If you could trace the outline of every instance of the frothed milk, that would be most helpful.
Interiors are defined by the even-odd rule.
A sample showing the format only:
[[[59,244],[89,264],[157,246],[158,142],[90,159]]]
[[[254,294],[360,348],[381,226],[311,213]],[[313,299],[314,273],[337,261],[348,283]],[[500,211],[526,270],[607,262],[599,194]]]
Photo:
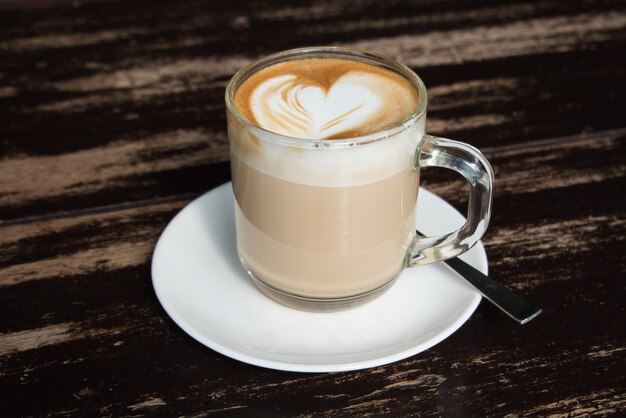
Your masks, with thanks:
[[[414,215],[420,171],[415,169],[415,151],[424,129],[424,118],[411,117],[418,103],[417,92],[407,80],[393,71],[377,66],[349,60],[320,58],[283,62],[258,70],[235,88],[234,103],[244,119],[228,114],[232,172],[234,186],[238,251],[242,261],[257,280],[283,293],[310,298],[339,298],[356,296],[383,286],[391,281],[402,269],[407,250],[414,237],[415,226]],[[404,128],[381,140],[381,132],[404,123]],[[365,142],[351,147],[347,138],[356,137]]]

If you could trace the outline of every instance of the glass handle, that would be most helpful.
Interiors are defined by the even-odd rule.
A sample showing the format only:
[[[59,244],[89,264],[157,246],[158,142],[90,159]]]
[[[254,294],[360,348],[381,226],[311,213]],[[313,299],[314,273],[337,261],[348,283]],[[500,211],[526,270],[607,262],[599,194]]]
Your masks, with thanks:
[[[426,264],[455,257],[469,250],[483,235],[489,223],[491,212],[492,194],[494,178],[492,168],[484,156],[475,148],[467,144],[452,140],[428,135],[424,135],[423,145],[417,149],[415,160],[416,168],[433,167],[441,167],[451,169],[463,175],[470,185],[470,189],[466,223],[459,229],[446,235],[429,237],[416,236],[412,244],[411,250],[407,257],[407,266],[413,266]]]

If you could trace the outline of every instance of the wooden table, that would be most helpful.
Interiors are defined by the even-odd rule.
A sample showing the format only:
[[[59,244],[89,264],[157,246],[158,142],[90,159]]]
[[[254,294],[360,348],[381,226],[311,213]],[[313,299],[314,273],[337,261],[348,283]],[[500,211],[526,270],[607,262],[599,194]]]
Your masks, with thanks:
[[[625,88],[626,8],[616,2],[485,2],[471,6],[463,2],[299,2],[262,1],[160,2],[142,1],[77,3],[37,1],[32,8],[15,10],[16,2],[0,4],[0,415],[59,416],[211,415],[281,416],[420,415],[465,416],[626,415],[626,343],[624,322],[626,254],[626,93]],[[471,143],[482,150],[494,166],[496,181],[493,220],[484,240],[493,276],[544,308],[544,315],[521,327],[483,301],[471,319],[452,336],[427,351],[393,364],[355,372],[306,374],[276,371],[243,364],[210,350],[184,333],[163,311],[153,292],[149,265],[156,240],[168,222],[187,202],[230,179],[223,93],[230,75],[254,58],[278,50],[313,44],[349,45],[385,53],[416,69],[430,89],[429,132]],[[461,179],[437,169],[424,172],[424,185],[463,210],[465,193]]]

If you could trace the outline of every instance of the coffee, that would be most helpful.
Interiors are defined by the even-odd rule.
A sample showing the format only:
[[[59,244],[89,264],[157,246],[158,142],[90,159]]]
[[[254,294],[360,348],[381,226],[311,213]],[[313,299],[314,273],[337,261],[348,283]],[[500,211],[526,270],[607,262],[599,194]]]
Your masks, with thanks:
[[[310,47],[280,52],[253,63],[234,75],[226,89],[227,120],[235,207],[237,250],[242,263],[259,289],[272,298],[288,306],[315,311],[332,311],[357,305],[380,295],[403,269],[456,257],[469,249],[481,238],[489,223],[493,183],[493,171],[484,156],[469,144],[425,134],[427,95],[423,82],[410,69],[382,55],[348,48],[328,47]],[[415,233],[415,213],[420,171],[423,167],[441,167],[458,171],[470,184],[467,220],[462,227],[441,236],[417,237]]]
[[[403,77],[387,69],[355,61],[332,59],[308,59],[275,64],[254,73],[237,88],[234,102],[238,110],[252,125],[229,115],[229,135],[231,146],[231,162],[236,208],[237,244],[240,257],[255,279],[284,293],[311,298],[345,298],[365,293],[389,283],[401,270],[415,231],[415,207],[420,172],[414,166],[415,150],[424,128],[423,119],[409,118],[417,107],[417,91]],[[408,119],[406,127],[393,135],[358,146],[333,146],[337,141],[312,145],[310,139],[328,140],[378,134]],[[286,147],[280,135],[303,138],[301,145],[295,139]]]
[[[332,59],[307,59],[280,63],[263,69],[247,79],[236,91],[235,100],[238,109],[248,119],[260,127],[284,135],[312,139],[328,139],[353,137],[381,131],[402,122],[415,110],[417,103],[417,93],[407,80],[392,71],[355,61]]]
[[[322,298],[345,297],[359,294],[383,285],[398,274],[415,230],[414,208],[416,199],[418,177],[409,169],[371,183],[338,187],[321,186],[293,182],[260,172],[244,162],[238,155],[231,160],[236,204],[237,240],[239,253],[247,267],[258,275],[266,284],[292,294]],[[372,218],[378,219],[376,223],[371,222]]]

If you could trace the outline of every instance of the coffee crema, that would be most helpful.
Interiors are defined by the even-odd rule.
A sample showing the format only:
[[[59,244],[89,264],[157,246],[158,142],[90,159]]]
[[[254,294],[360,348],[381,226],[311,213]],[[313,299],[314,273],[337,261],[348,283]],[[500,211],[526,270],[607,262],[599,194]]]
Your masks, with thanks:
[[[244,81],[235,93],[235,103],[239,111],[254,124],[267,130],[287,136],[310,139],[335,139],[356,137],[382,131],[397,125],[410,116],[418,102],[417,92],[405,78],[387,69],[350,60],[318,58],[278,63],[261,70]]]

